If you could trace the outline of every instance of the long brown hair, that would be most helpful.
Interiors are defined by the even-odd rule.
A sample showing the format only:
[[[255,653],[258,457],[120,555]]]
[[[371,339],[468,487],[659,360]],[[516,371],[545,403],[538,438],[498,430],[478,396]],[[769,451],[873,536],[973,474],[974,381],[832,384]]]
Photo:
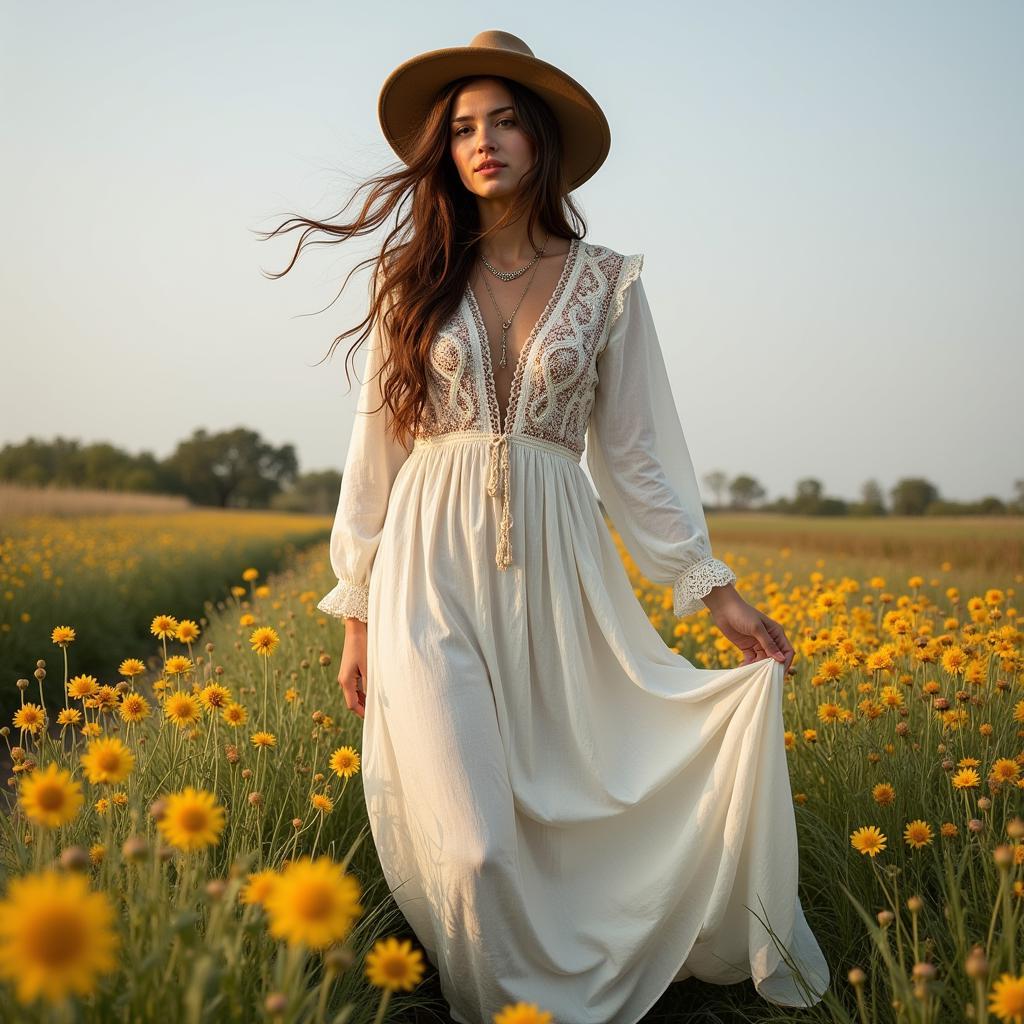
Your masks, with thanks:
[[[355,221],[337,224],[294,215],[262,239],[304,228],[288,266],[270,278],[277,279],[289,272],[306,244],[333,244],[370,233],[395,214],[379,255],[362,260],[346,275],[341,292],[355,271],[375,263],[368,315],[356,326],[334,338],[326,359],[343,339],[361,331],[345,362],[374,330],[387,332],[389,354],[382,368],[381,395],[389,409],[394,438],[414,433],[426,398],[428,354],[433,337],[457,307],[468,283],[476,244],[489,233],[481,231],[475,197],[462,183],[450,153],[449,126],[456,95],[463,86],[483,76],[469,76],[452,81],[437,95],[424,122],[408,167],[371,177],[359,185],[335,218],[344,212],[363,188],[369,193]],[[535,158],[507,212],[494,227],[495,231],[527,213],[527,237],[533,245],[535,226],[558,238],[583,238],[587,225],[568,193],[562,167],[562,143],[558,124],[547,104],[535,92],[505,77],[497,77],[509,90],[517,119],[533,145]],[[412,200],[407,213],[401,214],[406,197]],[[318,231],[327,238],[313,239]]]

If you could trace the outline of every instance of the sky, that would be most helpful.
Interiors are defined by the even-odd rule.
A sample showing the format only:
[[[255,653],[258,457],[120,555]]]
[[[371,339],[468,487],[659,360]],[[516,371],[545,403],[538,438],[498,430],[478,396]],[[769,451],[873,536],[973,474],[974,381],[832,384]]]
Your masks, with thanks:
[[[251,428],[275,445],[294,444],[303,471],[343,468],[359,384],[346,380],[345,355],[355,335],[320,363],[334,337],[366,315],[367,277],[356,275],[336,301],[347,270],[381,246],[379,238],[304,253],[285,278],[270,280],[291,261],[297,234],[264,242],[258,237],[295,213],[324,219],[338,213],[361,179],[396,165],[375,118],[379,86],[394,67],[417,52],[467,43],[481,29],[502,28],[581,82],[603,107],[611,127],[611,150],[599,172],[572,195],[587,221],[587,240],[645,257],[643,276],[696,471],[751,474],[774,497],[793,494],[797,480],[813,476],[834,496],[855,499],[868,478],[888,489],[903,476],[925,476],[949,499],[1010,498],[1024,470],[1020,393],[1024,377],[1024,60],[1024,5],[1015,0],[678,2],[628,4],[524,1],[501,9],[444,0],[429,4],[113,2],[31,4],[0,0],[0,128],[7,143],[0,167],[5,242],[0,248],[1,444],[61,435],[166,456],[196,429]]]

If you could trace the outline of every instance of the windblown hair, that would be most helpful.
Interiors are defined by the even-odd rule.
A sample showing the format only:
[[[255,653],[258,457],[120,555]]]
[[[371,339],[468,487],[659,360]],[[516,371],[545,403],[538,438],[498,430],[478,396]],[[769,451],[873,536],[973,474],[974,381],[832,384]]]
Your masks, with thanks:
[[[334,338],[326,359],[342,340],[360,331],[346,358],[346,362],[370,334],[385,332],[388,341],[380,388],[395,439],[413,435],[426,400],[428,354],[433,337],[455,310],[467,286],[478,243],[490,233],[481,231],[475,196],[464,186],[450,153],[450,122],[459,89],[483,76],[469,76],[450,82],[437,96],[424,122],[408,166],[365,179],[334,218],[339,218],[363,189],[369,193],[356,219],[350,223],[332,223],[299,216],[291,217],[262,239],[304,228],[288,266],[270,278],[277,279],[290,272],[305,244],[334,244],[369,233],[395,215],[379,254],[361,261],[344,277],[342,292],[354,271],[375,263],[368,314],[358,325]],[[562,142],[558,124],[548,105],[532,90],[502,76],[500,80],[510,91],[518,122],[533,144],[535,159],[505,215],[494,225],[494,231],[526,214],[528,240],[536,246],[533,233],[538,224],[550,235],[562,238],[583,238],[586,224],[569,196],[562,169]],[[405,197],[412,197],[408,213],[401,215]],[[319,231],[328,237],[313,238]]]

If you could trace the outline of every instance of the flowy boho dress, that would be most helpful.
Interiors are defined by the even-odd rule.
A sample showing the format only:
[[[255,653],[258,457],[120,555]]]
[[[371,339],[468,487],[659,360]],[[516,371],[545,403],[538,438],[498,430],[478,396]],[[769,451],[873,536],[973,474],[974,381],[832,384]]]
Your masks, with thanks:
[[[380,393],[381,331],[372,335],[330,545],[337,585],[317,605],[323,612],[368,621],[362,773],[369,823],[387,884],[438,974],[452,1017],[458,1024],[488,1024],[504,1005],[523,1000],[551,1012],[557,1024],[636,1024],[673,982],[693,976],[722,985],[751,978],[760,996],[780,1005],[814,1005],[829,983],[829,970],[798,899],[798,848],[782,723],[783,665],[771,658],[727,669],[700,669],[665,644],[640,605],[581,463],[584,452],[598,494],[641,572],[672,589],[675,615],[694,614],[711,588],[736,579],[728,565],[712,556],[698,487],[640,273],[643,257],[573,238],[558,283],[516,362],[506,417],[499,411],[484,320],[471,286],[431,344],[428,403],[411,452],[387,435]]]

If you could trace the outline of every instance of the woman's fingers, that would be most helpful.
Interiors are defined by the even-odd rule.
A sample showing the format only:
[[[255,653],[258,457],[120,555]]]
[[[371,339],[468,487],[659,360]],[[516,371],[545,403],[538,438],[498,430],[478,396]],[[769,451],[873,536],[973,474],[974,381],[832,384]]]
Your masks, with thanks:
[[[776,621],[766,617],[764,625],[775,646],[775,650],[782,655],[781,659],[784,665],[784,672],[788,672],[795,656],[795,652],[782,626]],[[773,657],[776,652],[772,652]]]
[[[365,702],[365,693],[360,686],[362,679],[358,672],[347,672],[343,670],[339,675],[338,681],[345,697],[347,707],[361,718],[364,714]]]
[[[771,620],[762,620],[755,628],[755,638],[759,641],[767,656],[782,660],[784,655],[770,629]]]

